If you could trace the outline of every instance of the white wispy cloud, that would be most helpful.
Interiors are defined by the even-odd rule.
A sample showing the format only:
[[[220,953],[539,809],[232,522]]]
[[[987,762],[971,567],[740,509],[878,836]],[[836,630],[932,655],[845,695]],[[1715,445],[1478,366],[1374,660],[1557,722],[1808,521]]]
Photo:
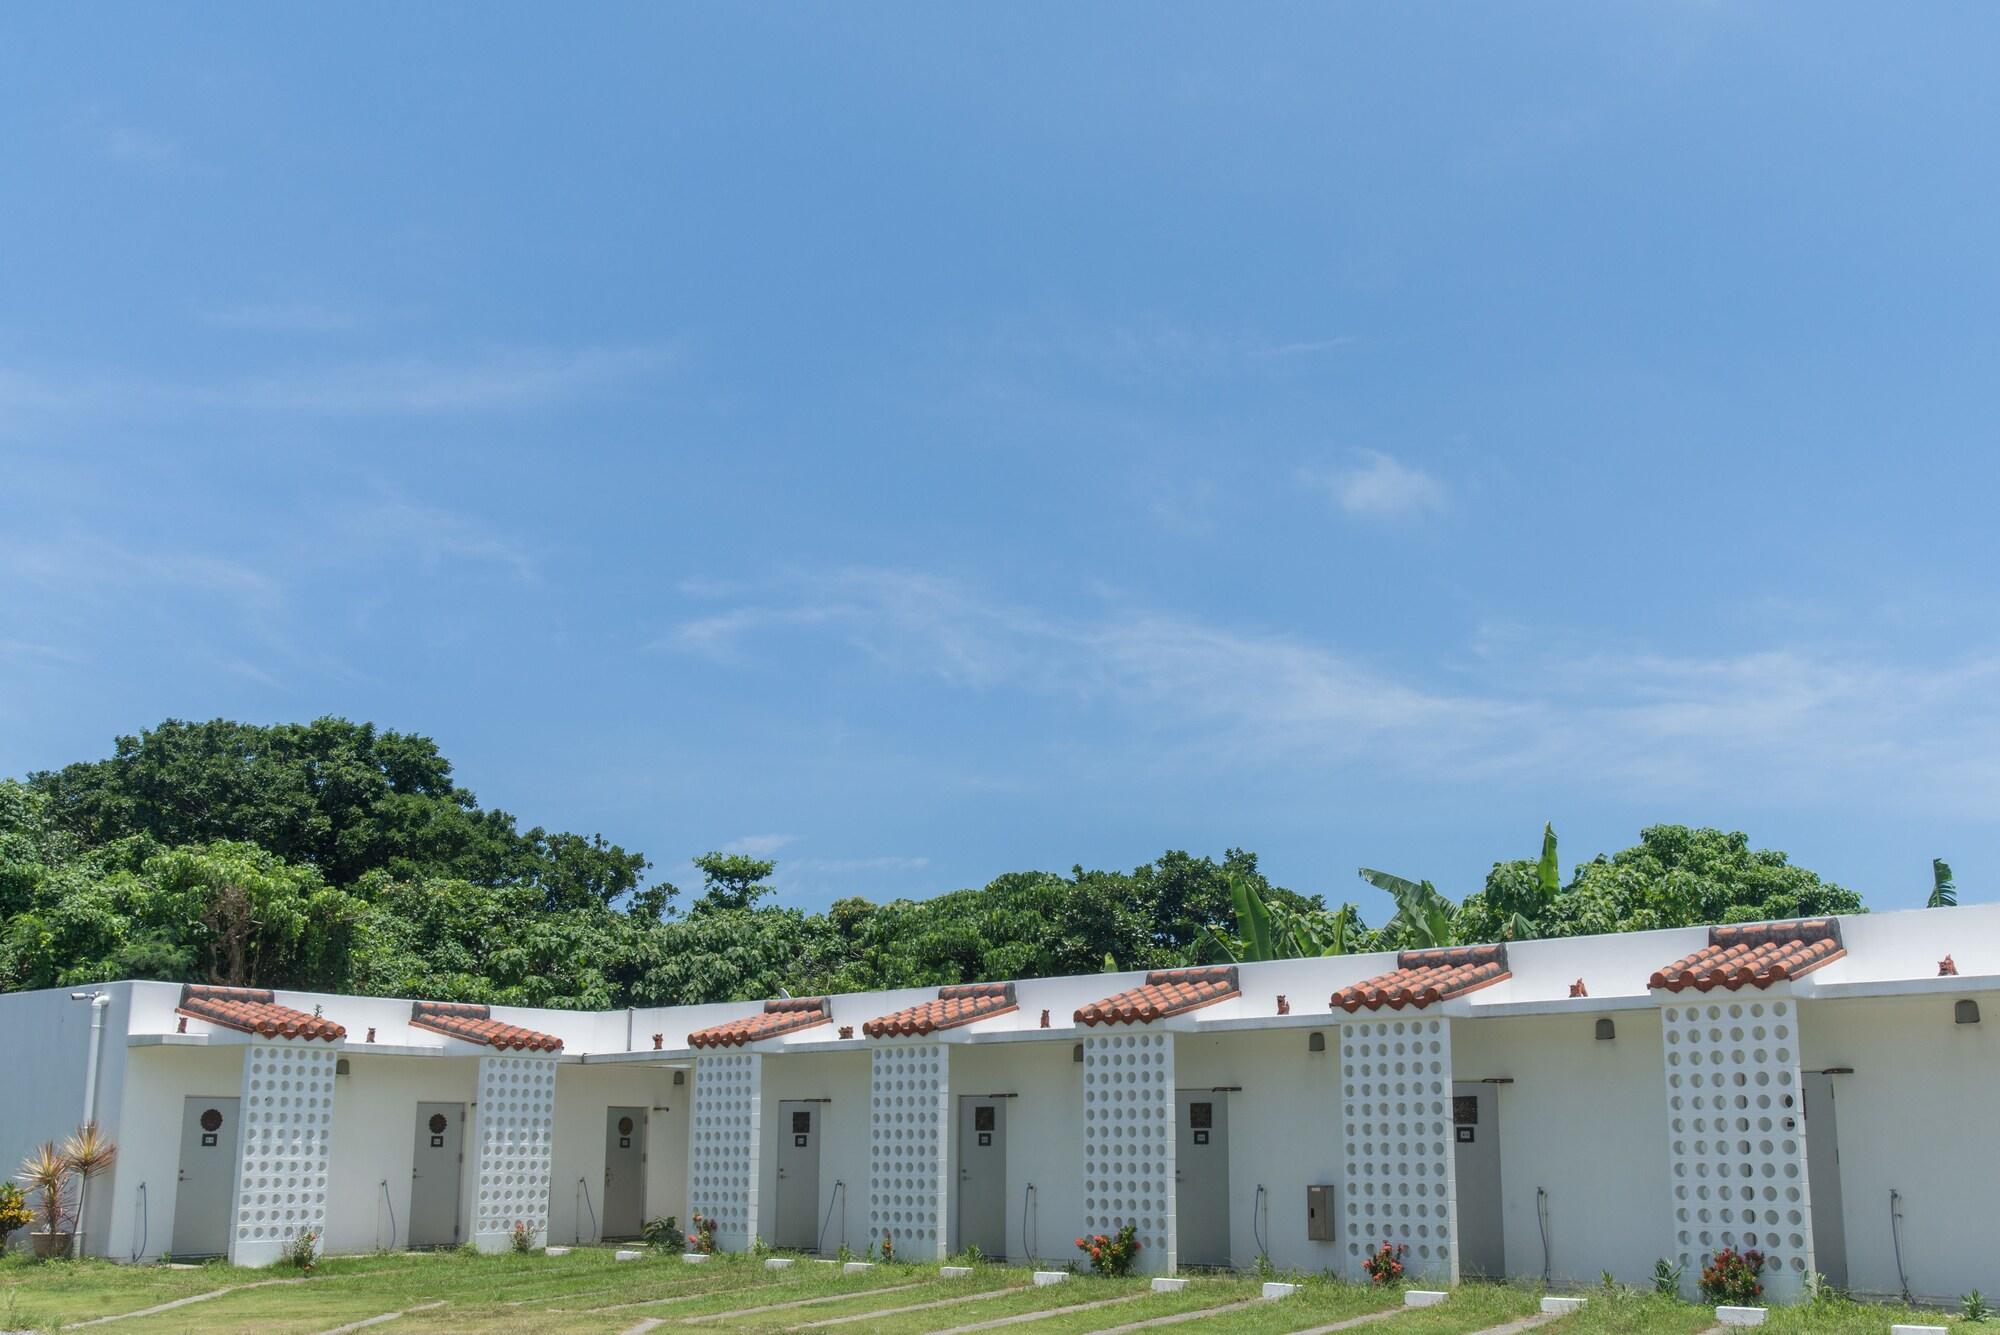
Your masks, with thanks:
[[[1717,656],[1669,655],[1638,648],[1585,651],[1532,638],[1488,640],[1464,673],[1440,668],[1419,680],[1339,646],[1280,631],[1223,625],[1106,601],[1095,614],[1058,616],[997,599],[956,580],[905,570],[857,569],[781,579],[673,630],[656,647],[740,664],[796,651],[786,637],[815,637],[814,653],[845,650],[892,680],[928,680],[952,689],[1059,696],[1107,713],[1150,749],[1163,736],[1180,764],[1253,767],[1277,763],[1371,768],[1445,781],[1599,783],[1649,797],[1739,794],[1811,804],[1897,803],[1971,815],[2000,800],[2000,650],[1974,652],[1943,662],[1862,661],[1838,650],[1791,646]]]
[[[1448,501],[1445,486],[1434,476],[1378,451],[1365,451],[1354,465],[1339,469],[1307,468],[1300,471],[1301,482],[1328,494],[1341,511],[1352,517],[1386,521],[1406,519],[1442,510]]]
[[[201,308],[195,315],[201,322],[215,327],[266,333],[288,333],[319,334],[352,332],[366,327],[374,321],[372,317],[355,308],[312,302],[277,302],[228,304]]]
[[[796,837],[790,834],[770,833],[743,836],[725,843],[719,851],[762,859],[770,858],[783,849],[796,842]]]

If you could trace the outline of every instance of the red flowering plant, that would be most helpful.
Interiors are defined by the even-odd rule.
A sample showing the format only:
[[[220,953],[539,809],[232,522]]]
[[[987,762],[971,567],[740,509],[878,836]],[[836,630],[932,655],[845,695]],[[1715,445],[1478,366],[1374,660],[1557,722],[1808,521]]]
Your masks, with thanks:
[[[1763,1254],[1755,1249],[1748,1249],[1740,1252],[1731,1246],[1717,1253],[1701,1272],[1699,1287],[1705,1299],[1717,1305],[1738,1306],[1753,1306],[1763,1293],[1760,1276],[1766,1262]]]
[[[891,1232],[885,1229],[881,1240],[881,1260],[886,1263],[893,1263],[895,1259],[895,1246]]]
[[[1375,1284],[1385,1286],[1401,1282],[1405,1269],[1401,1258],[1407,1253],[1407,1246],[1385,1241],[1380,1248],[1365,1260],[1363,1268]]]
[[[717,1250],[715,1239],[715,1220],[696,1212],[691,1215],[692,1228],[686,1233],[686,1242],[691,1253],[712,1254]]]
[[[1128,1223],[1118,1229],[1115,1235],[1096,1234],[1076,1238],[1077,1248],[1087,1254],[1093,1271],[1102,1276],[1113,1277],[1129,1274],[1141,1249],[1134,1224]]]

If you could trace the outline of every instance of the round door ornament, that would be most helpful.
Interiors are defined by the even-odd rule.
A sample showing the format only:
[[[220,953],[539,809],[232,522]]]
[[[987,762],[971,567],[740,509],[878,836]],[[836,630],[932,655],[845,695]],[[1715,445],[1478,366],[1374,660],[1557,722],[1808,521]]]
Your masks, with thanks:
[[[619,1118],[618,1131],[621,1136],[630,1136],[634,1129],[633,1119],[628,1116]]]
[[[200,1116],[199,1123],[203,1131],[213,1133],[219,1130],[223,1121],[222,1115],[218,1109],[208,1108]]]
[[[430,1132],[434,1134],[441,1134],[447,1129],[448,1121],[445,1115],[440,1113],[431,1115],[428,1124]]]

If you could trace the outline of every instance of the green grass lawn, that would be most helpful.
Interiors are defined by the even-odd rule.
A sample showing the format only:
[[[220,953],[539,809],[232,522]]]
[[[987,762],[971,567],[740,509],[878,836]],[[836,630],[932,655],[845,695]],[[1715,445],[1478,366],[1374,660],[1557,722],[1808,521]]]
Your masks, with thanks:
[[[398,1311],[405,1315],[368,1328],[372,1335],[620,1335],[649,1320],[657,1331],[801,1332],[805,1335],[924,1335],[1007,1318],[1029,1318],[997,1329],[996,1335],[1090,1335],[1161,1317],[1207,1311],[1199,1320],[1161,1328],[1233,1335],[1291,1335],[1377,1311],[1388,1315],[1359,1329],[1377,1335],[1472,1335],[1537,1311],[1539,1294],[1526,1288],[1468,1283],[1437,1308],[1405,1310],[1399,1293],[1313,1278],[1287,1299],[1257,1302],[1258,1281],[1230,1275],[1198,1277],[1181,1293],[1154,1294],[1144,1279],[1108,1280],[1087,1276],[1037,1288],[1025,1268],[982,1265],[967,1279],[941,1280],[934,1265],[883,1264],[856,1275],[807,1259],[774,1271],[752,1258],[720,1256],[695,1267],[667,1254],[619,1264],[610,1249],[580,1248],[566,1256],[442,1254],[335,1258],[302,1279],[289,1269],[241,1270],[217,1263],[189,1269],[90,1262],[35,1264],[19,1256],[0,1257],[0,1331],[54,1332],[110,1315],[121,1318],[89,1329],[112,1335],[312,1335]],[[1714,1325],[1710,1308],[1608,1288],[1591,1291],[1585,1311],[1541,1327],[1549,1335],[1696,1335]],[[1955,1323],[1943,1314],[1838,1302],[1774,1309],[1766,1329],[1781,1335],[1884,1335],[1892,1321],[1944,1324],[1967,1335],[1984,1327]],[[205,1294],[217,1296],[166,1311],[136,1316],[144,1308]]]

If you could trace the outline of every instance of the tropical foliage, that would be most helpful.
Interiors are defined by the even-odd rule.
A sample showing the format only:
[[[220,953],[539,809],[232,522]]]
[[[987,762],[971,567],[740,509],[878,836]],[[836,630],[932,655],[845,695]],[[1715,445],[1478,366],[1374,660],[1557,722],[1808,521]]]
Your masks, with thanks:
[[[1338,903],[1271,883],[1250,851],[1230,848],[1218,859],[1173,849],[1130,870],[1017,871],[920,901],[847,897],[816,913],[776,902],[773,862],[739,853],[708,853],[694,861],[702,883],[688,902],[645,858],[599,836],[521,827],[513,815],[481,807],[431,739],[333,718],[306,724],[168,723],[117,743],[111,757],[0,783],[0,990],[74,986],[125,976],[589,1009],[702,1002],[1094,972],[1107,966],[1142,969],[1859,911],[1859,897],[1735,833],[1668,824],[1644,829],[1636,846],[1581,863],[1562,880],[1554,829],[1545,828],[1538,858],[1494,863],[1483,884],[1458,902],[1428,881],[1365,868],[1360,874],[1375,904]],[[1949,867],[1935,866],[1937,894],[1950,891]]]

